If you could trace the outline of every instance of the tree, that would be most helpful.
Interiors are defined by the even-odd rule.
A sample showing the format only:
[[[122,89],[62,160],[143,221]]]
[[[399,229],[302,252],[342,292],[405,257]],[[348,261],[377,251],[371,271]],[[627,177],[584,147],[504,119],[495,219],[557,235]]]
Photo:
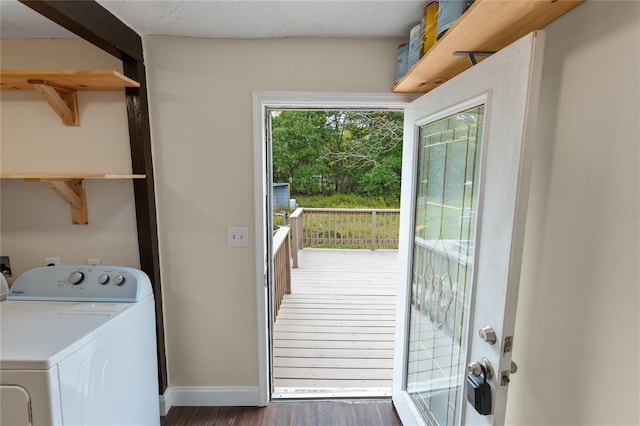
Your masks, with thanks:
[[[328,144],[326,153],[328,165],[347,192],[355,192],[367,195],[390,195],[399,197],[400,188],[403,124],[403,116],[402,112],[378,111],[342,111],[333,121],[333,127],[341,130],[341,138],[333,140]]]
[[[365,111],[344,110],[340,111],[281,111],[274,113],[272,121],[273,163],[274,179],[281,182],[290,182],[293,193],[313,194],[322,191],[324,185],[330,184],[333,191],[378,196],[391,196],[399,198],[401,169],[403,116],[402,112],[386,111]]]
[[[272,123],[273,176],[274,182],[290,182],[292,192],[310,194],[318,193],[321,189],[320,178],[326,171],[322,159],[326,136],[324,114],[313,111],[282,111],[273,114]]]

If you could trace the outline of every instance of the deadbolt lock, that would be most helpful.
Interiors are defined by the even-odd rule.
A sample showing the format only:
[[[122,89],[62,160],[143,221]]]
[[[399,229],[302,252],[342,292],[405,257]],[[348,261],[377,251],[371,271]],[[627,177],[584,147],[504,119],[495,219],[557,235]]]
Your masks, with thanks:
[[[496,334],[493,328],[489,326],[488,326],[481,328],[479,331],[479,335],[481,339],[485,342],[489,343],[491,345],[495,344],[497,340]]]

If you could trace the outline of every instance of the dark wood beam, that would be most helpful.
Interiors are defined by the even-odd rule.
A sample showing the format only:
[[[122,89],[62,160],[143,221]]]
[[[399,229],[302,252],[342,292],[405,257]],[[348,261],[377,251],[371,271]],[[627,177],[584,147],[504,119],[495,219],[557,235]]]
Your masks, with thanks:
[[[131,153],[132,170],[134,174],[146,174],[146,179],[133,181],[135,201],[140,262],[141,268],[149,277],[152,283],[156,307],[156,323],[159,390],[162,395],[168,387],[160,269],[155,194],[145,67],[140,36],[120,21],[99,4],[92,0],[64,1],[44,1],[19,0],[24,4],[110,54],[122,60],[124,74],[140,83],[140,87],[126,89],[126,97]]]
[[[146,179],[133,181],[134,190],[140,260],[141,269],[149,275],[154,287],[154,293],[156,308],[156,323],[157,333],[157,339],[158,347],[163,349],[158,351],[158,364],[164,367],[159,369],[159,381],[162,394],[167,386],[166,354],[165,350],[163,313],[158,239],[153,162],[152,158],[145,67],[143,62],[132,60],[123,62],[124,75],[140,83],[140,88],[126,88],[126,99],[128,115],[132,170],[133,174],[146,174]]]
[[[126,57],[143,62],[143,53],[141,40],[139,35],[123,23],[98,3],[92,0],[88,1],[40,0],[19,0],[22,3],[75,34],[114,56],[125,61]]]

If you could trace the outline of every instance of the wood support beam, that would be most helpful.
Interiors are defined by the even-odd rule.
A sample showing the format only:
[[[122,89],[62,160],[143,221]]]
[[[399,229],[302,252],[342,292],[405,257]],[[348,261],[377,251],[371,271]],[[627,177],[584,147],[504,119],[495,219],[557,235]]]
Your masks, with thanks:
[[[28,80],[34,88],[52,108],[61,119],[64,125],[71,126],[79,126],[79,119],[77,99],[77,92],[73,90],[54,86],[45,81],[39,80]]]
[[[141,269],[145,271],[151,278],[152,282],[160,283],[160,266],[153,161],[151,147],[151,140],[145,66],[142,61],[124,60],[123,65],[124,75],[141,83],[139,88],[125,88],[129,125],[130,147],[133,173],[147,175],[145,180],[134,180],[134,191],[138,233],[138,239]],[[156,307],[156,312],[162,312],[163,300],[159,283],[154,292]],[[166,367],[159,371],[161,384],[165,384],[164,388],[160,385],[163,393],[168,380]],[[164,330],[163,315],[156,315],[156,329]],[[166,365],[166,355],[164,349],[158,356],[159,365]],[[158,344],[164,348],[164,334],[158,334]]]
[[[156,321],[159,391],[163,395],[168,385],[164,331],[161,280],[159,256],[153,168],[149,119],[143,51],[141,37],[96,2],[91,0],[76,1],[54,0],[18,0],[22,3],[107,52],[123,61],[123,66],[126,76],[132,77],[141,84],[140,88],[126,88],[133,173],[146,173],[146,180],[134,180],[134,191],[138,232],[139,251],[141,268],[150,278],[153,288],[156,307]]]
[[[20,2],[44,16],[114,56],[123,60],[127,58],[143,61],[142,44],[140,36],[134,31],[128,27],[98,3],[92,0],[74,0],[20,0]]]

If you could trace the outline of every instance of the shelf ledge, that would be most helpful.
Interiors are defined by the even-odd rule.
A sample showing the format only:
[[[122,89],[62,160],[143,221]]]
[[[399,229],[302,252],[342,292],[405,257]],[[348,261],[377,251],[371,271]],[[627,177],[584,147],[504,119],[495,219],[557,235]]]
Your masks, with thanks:
[[[146,174],[85,174],[77,173],[73,174],[63,173],[0,173],[0,179],[23,179],[31,181],[46,180],[60,180],[83,179],[142,179],[146,178]]]
[[[0,90],[36,90],[60,117],[65,126],[79,126],[79,116],[77,102],[77,90],[118,90],[139,87],[139,83],[115,71],[109,70],[0,70]]]

